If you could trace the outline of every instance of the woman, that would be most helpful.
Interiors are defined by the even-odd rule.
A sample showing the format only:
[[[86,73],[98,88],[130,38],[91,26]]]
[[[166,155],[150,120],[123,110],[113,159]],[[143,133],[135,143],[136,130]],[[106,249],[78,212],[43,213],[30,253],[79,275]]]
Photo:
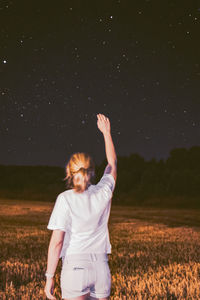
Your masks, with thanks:
[[[59,194],[56,200],[47,228],[53,230],[48,250],[47,269],[45,274],[46,278],[45,292],[48,299],[56,299],[53,295],[53,291],[54,283],[53,278],[59,258],[62,257],[62,267],[60,279],[62,296],[62,299],[68,300],[72,299],[77,300],[94,299],[105,300],[109,299],[111,286],[111,276],[108,261],[108,254],[111,253],[111,246],[109,238],[108,225],[111,204],[111,200],[117,177],[117,158],[111,135],[110,120],[102,114],[97,114],[97,125],[99,129],[103,134],[105,143],[105,148],[108,164],[100,181],[96,185],[92,185],[91,182],[94,176],[94,164],[91,157],[85,153],[76,153],[72,155],[66,167],[66,178],[69,186],[74,188],[65,191]]]

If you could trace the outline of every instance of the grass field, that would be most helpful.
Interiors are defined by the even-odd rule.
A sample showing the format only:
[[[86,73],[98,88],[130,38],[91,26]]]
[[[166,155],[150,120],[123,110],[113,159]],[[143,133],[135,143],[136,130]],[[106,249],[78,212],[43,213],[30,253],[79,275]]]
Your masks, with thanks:
[[[151,208],[127,207],[112,206],[109,228],[112,247],[112,254],[109,259],[112,276],[112,288],[111,299],[200,299],[200,211],[196,210],[155,209]],[[6,200],[0,199],[0,221],[1,225],[0,236],[0,253],[1,257],[0,266],[0,299],[18,299],[22,300],[37,299],[47,299],[44,295],[45,276],[47,253],[51,232],[46,228],[54,203]],[[61,299],[59,282],[61,266],[61,259],[59,261],[55,277],[55,294],[57,299]]]

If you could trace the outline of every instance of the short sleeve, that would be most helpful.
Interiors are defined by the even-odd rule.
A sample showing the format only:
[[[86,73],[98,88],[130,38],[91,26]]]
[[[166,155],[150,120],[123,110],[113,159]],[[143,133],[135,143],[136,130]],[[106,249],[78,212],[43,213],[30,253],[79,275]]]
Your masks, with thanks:
[[[114,177],[110,174],[105,174],[105,172],[101,179],[96,186],[97,192],[100,192],[103,198],[110,199],[114,190],[115,186],[115,181]]]
[[[57,197],[56,201],[47,226],[47,229],[53,230],[58,229],[65,231],[67,230],[67,226],[69,219],[69,208],[68,208],[66,200],[62,194],[59,194]]]
[[[105,172],[101,179],[99,183],[102,185],[103,183],[103,185],[108,187],[111,191],[112,192],[114,191],[115,185],[115,180],[113,176],[113,175],[106,173]]]

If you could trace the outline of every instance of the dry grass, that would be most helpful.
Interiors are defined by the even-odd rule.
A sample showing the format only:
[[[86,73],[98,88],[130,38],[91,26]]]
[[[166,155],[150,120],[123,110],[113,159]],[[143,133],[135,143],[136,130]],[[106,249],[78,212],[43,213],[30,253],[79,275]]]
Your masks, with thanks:
[[[191,210],[182,210],[150,209],[127,207],[113,207],[109,224],[112,247],[112,254],[109,261],[112,275],[112,288],[111,299],[200,299],[200,216],[199,211]],[[44,273],[46,269],[47,251],[51,232],[46,227],[54,203],[37,202],[0,200],[0,222],[1,227],[0,250],[1,256],[0,269],[0,299],[18,300],[46,299],[43,292],[45,281]],[[59,260],[55,278],[55,294],[57,299],[61,299],[60,288],[59,284],[60,280],[61,260]]]

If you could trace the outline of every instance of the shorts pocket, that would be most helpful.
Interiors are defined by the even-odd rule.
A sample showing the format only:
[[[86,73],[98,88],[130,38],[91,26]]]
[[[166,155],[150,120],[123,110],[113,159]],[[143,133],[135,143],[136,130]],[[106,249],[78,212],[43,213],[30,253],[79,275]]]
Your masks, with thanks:
[[[87,268],[81,265],[77,264],[65,264],[65,268],[62,269],[61,274],[61,287],[64,289],[76,292],[81,292],[87,289],[87,284],[88,272]]]

